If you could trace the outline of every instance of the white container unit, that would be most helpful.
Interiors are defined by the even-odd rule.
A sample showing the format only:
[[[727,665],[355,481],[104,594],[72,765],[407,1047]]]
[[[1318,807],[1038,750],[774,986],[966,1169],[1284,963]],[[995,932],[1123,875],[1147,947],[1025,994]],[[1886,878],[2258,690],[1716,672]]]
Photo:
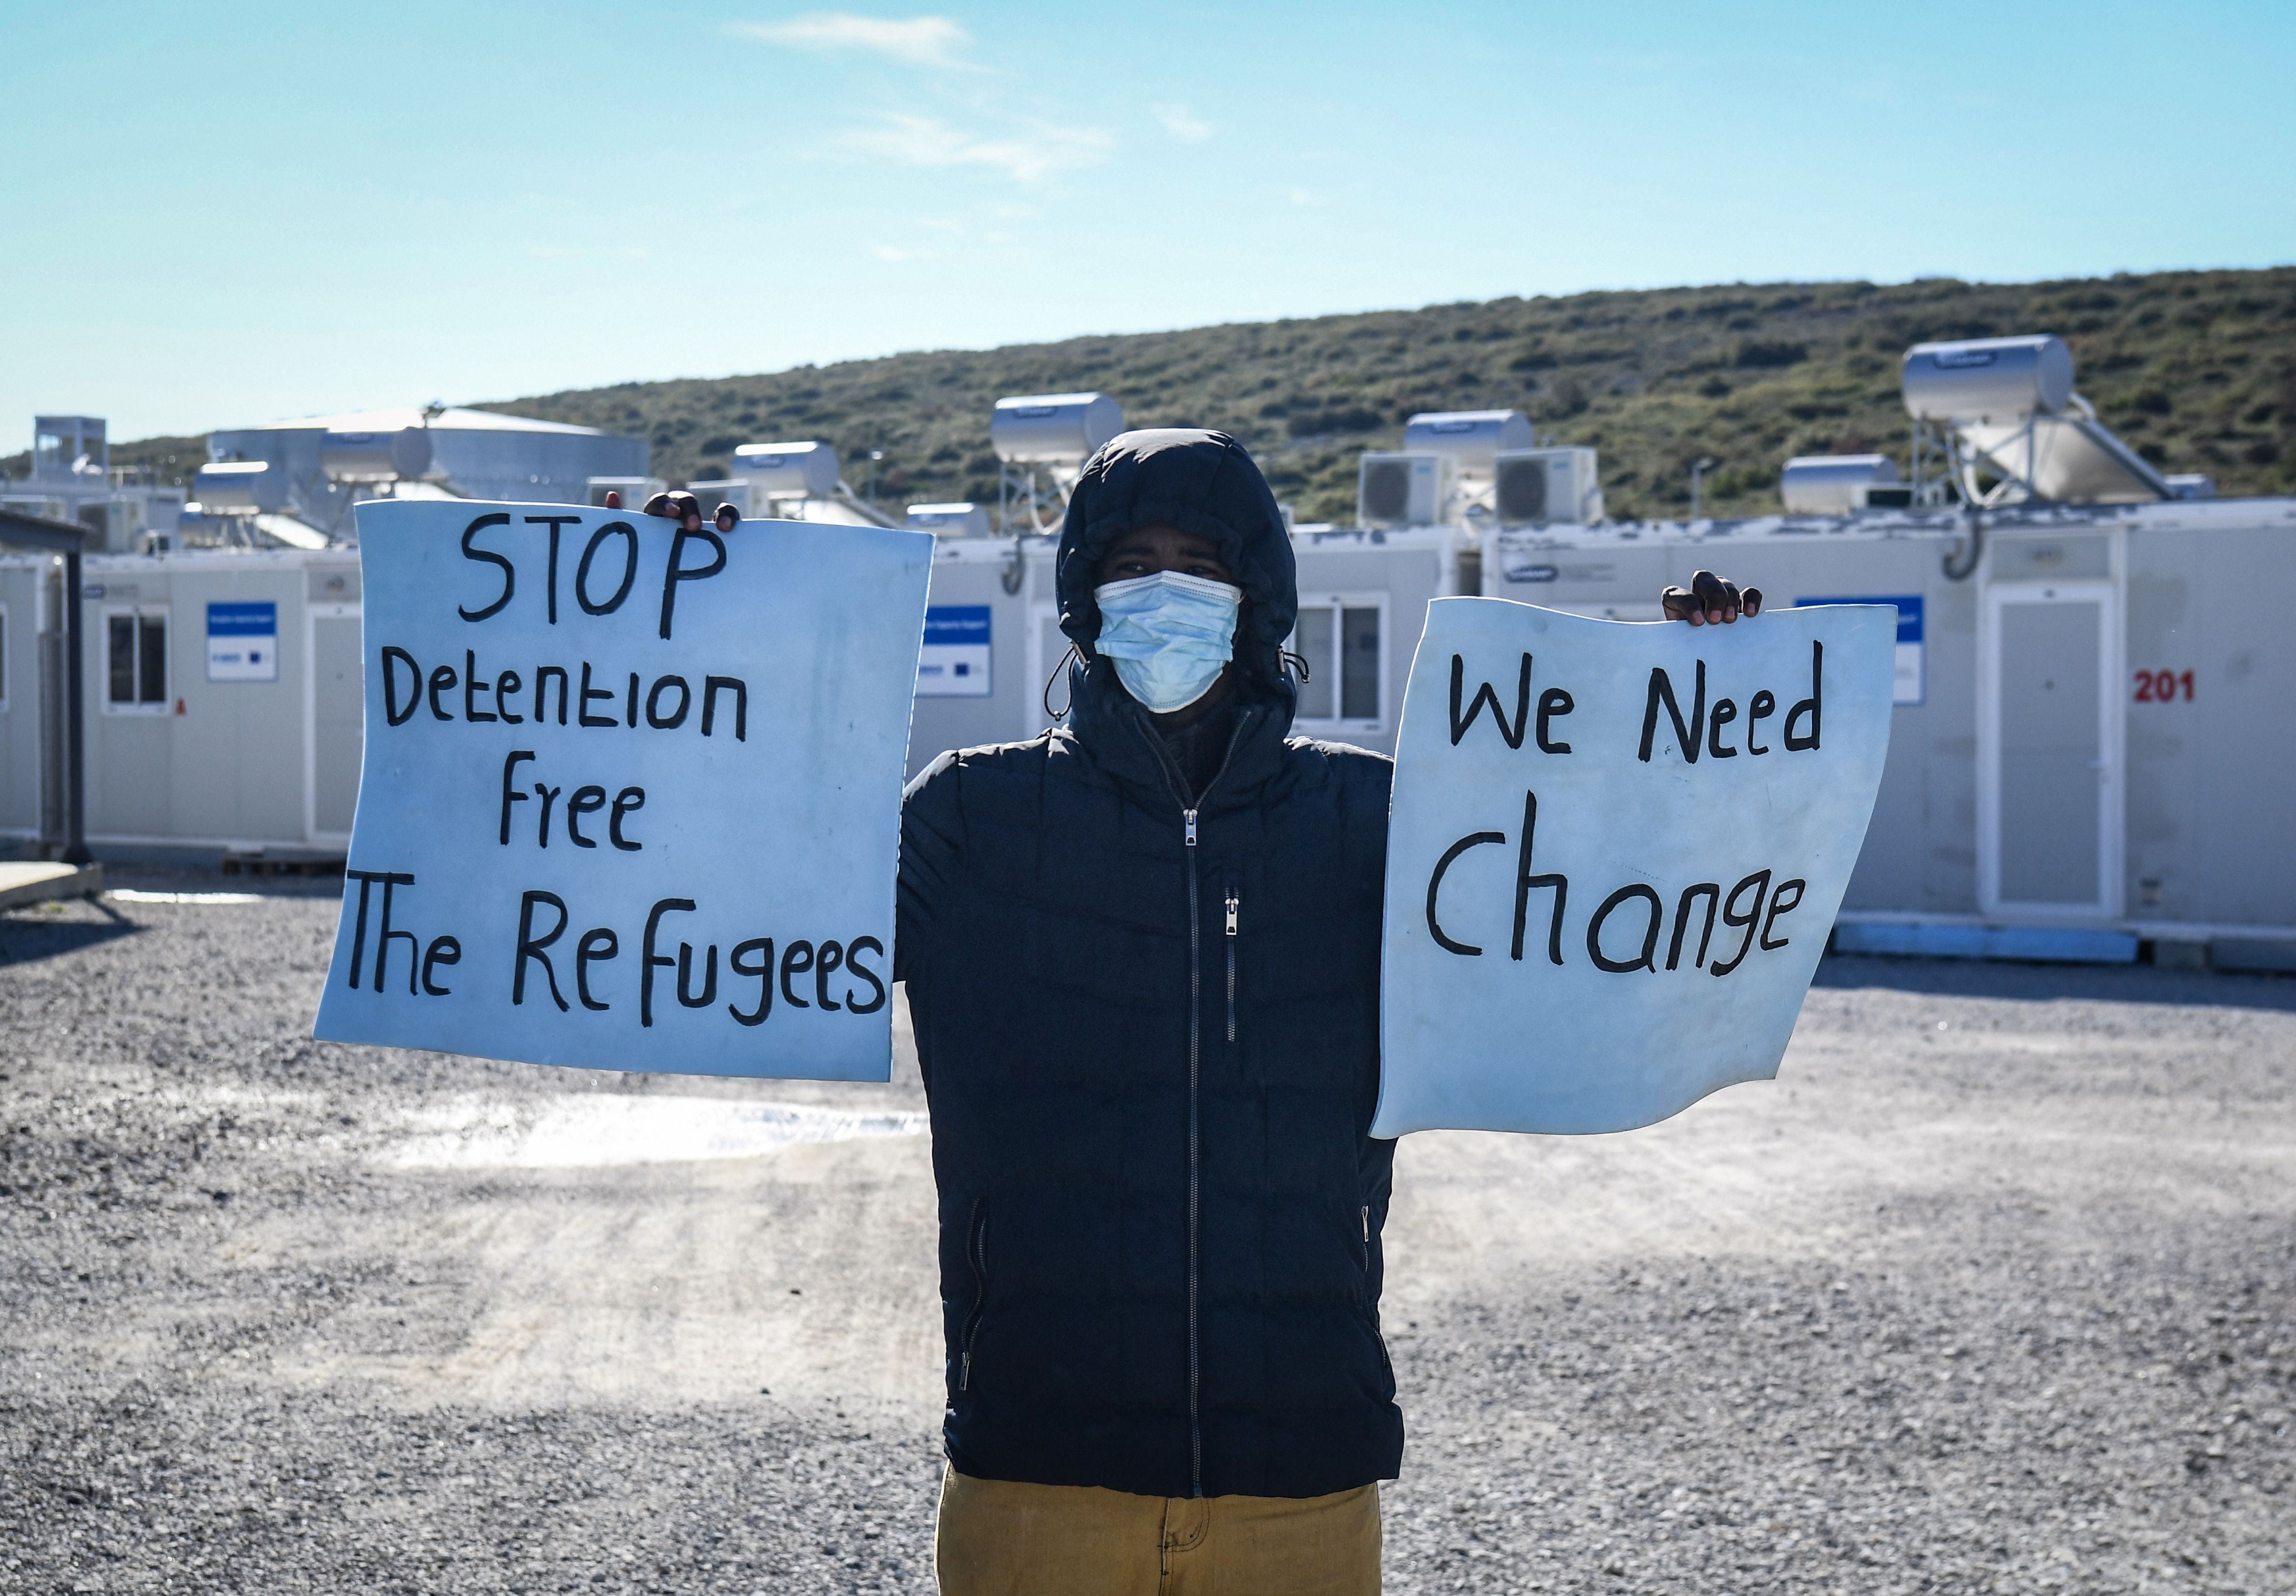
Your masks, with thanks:
[[[219,853],[340,858],[348,845],[362,756],[361,589],[356,550],[91,556],[84,561],[83,610],[86,833],[100,856],[212,856]],[[0,573],[10,681],[1,705],[0,832],[29,840],[41,835],[41,777],[24,773],[62,760],[61,715],[39,716],[33,637],[42,562],[10,561]]]
[[[2296,695],[2296,647],[2268,584],[2257,582],[2296,536],[2296,500],[2279,498],[2087,506],[2034,505],[1985,515],[1980,558],[1967,560],[1970,520],[1959,513],[1898,513],[1487,533],[1481,573],[1486,593],[1624,621],[1660,619],[1659,592],[1705,567],[1763,591],[1767,607],[1825,601],[1894,602],[1900,616],[1890,756],[1865,848],[1843,904],[1841,946],[1886,952],[1982,952],[2030,957],[2134,958],[2143,939],[2168,948],[2206,945],[2218,967],[2296,969],[2296,850],[2288,835],[2296,746],[2257,728],[2283,723]]]

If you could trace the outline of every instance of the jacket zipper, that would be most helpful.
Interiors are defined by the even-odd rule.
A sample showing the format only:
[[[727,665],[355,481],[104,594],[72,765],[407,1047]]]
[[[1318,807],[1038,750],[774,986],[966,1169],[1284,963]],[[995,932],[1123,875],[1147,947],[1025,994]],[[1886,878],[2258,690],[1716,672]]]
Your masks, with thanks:
[[[1201,891],[1198,860],[1198,802],[1191,803],[1178,780],[1170,757],[1144,714],[1136,721],[1182,810],[1189,918],[1188,1196],[1187,1326],[1192,1499],[1203,1497],[1201,1397],[1200,1281],[1201,1150],[1200,1122],[1201,1039]],[[1203,790],[1207,795],[1226,770],[1255,712],[1248,708],[1240,715],[1220,766]]]
[[[1201,935],[1197,809],[1192,806],[1184,809],[1184,847],[1186,863],[1190,936],[1188,1111],[1188,1233],[1187,1320],[1192,1499],[1202,1497],[1199,1307],[1200,1291],[1200,1102],[1201,1038],[1200,1035]]]
[[[1240,895],[1236,888],[1231,884],[1226,892],[1225,905],[1225,932],[1226,953],[1226,1041],[1232,1045],[1236,1040],[1236,1011],[1237,946]]]
[[[985,1311],[988,1280],[985,1245],[987,1217],[984,1198],[976,1200],[968,1254],[976,1282],[976,1299],[964,1328],[961,1362],[960,1391],[968,1390],[975,1342]]]

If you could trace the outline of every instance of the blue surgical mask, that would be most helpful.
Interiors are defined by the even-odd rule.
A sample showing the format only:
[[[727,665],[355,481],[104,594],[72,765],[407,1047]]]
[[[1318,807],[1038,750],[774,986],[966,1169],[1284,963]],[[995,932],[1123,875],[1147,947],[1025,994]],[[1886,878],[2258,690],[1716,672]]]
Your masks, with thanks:
[[[1242,594],[1234,585],[1171,571],[1100,585],[1094,593],[1103,620],[1094,651],[1111,659],[1124,687],[1150,711],[1162,715],[1185,708],[1209,692],[1233,655],[1233,642]]]

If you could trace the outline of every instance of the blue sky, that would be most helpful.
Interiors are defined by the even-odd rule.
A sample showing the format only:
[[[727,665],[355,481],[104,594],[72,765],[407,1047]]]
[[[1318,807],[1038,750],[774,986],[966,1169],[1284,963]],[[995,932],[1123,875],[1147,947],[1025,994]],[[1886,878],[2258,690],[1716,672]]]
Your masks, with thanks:
[[[1,0],[0,115],[9,241],[0,260],[0,449],[41,409],[109,414],[117,438],[388,404],[486,399],[628,380],[764,370],[898,351],[1526,294],[1720,281],[1950,275],[1999,280],[2296,260],[2296,7],[2283,4],[1815,5],[1033,6],[439,4],[37,6]]]

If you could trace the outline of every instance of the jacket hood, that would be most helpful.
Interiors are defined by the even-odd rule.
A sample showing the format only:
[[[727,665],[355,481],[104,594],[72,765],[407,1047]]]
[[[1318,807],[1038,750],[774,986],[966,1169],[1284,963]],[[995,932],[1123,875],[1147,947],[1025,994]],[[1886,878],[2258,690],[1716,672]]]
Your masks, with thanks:
[[[1141,527],[1163,524],[1212,542],[1237,578],[1244,594],[1237,661],[1245,683],[1255,696],[1274,695],[1288,705],[1292,692],[1281,664],[1281,647],[1295,626],[1298,606],[1295,562],[1290,537],[1267,481],[1245,447],[1226,434],[1194,428],[1128,430],[1108,441],[1086,463],[1070,498],[1055,564],[1062,628],[1089,662],[1102,621],[1094,595],[1093,573],[1111,541]]]

